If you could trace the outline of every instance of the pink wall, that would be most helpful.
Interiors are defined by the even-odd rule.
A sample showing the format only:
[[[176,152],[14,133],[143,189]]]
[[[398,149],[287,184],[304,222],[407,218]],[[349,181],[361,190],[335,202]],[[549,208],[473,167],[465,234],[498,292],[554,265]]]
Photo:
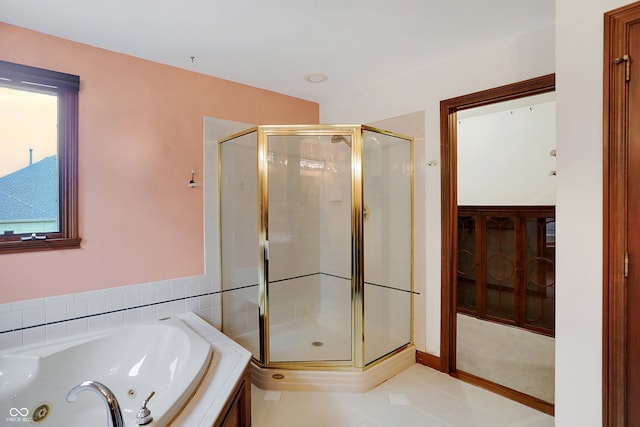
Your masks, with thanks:
[[[318,123],[318,104],[53,37],[21,28],[0,23],[0,59],[32,66],[79,75],[81,80],[79,130],[79,204],[81,249],[30,253],[0,255],[0,303],[99,289],[180,277],[203,274],[203,195],[201,187],[194,190],[187,187],[192,168],[197,170],[196,182],[203,182],[203,117],[207,116],[257,124]]]

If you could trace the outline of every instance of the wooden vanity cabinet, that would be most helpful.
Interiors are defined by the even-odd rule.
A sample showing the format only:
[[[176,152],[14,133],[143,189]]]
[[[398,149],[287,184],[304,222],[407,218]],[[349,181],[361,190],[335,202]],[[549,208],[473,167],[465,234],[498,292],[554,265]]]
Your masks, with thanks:
[[[251,393],[250,366],[248,365],[245,369],[240,381],[232,393],[221,413],[221,415],[213,426],[214,427],[251,427]]]

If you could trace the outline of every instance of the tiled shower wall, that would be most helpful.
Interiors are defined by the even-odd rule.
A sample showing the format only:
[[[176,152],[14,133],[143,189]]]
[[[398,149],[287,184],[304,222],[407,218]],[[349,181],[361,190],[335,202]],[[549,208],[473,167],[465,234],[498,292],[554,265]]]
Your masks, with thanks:
[[[330,283],[343,281],[325,274],[349,278],[351,274],[351,167],[349,160],[350,147],[343,145],[329,144],[328,140],[323,143],[316,143],[306,148],[304,141],[299,141],[298,149],[280,149],[280,156],[286,156],[286,161],[271,163],[269,173],[269,231],[271,238],[270,280],[290,279],[271,285],[269,298],[271,326],[325,314],[329,318],[346,318],[350,325],[350,292],[346,293],[346,301],[333,300],[334,293],[323,289]],[[325,168],[315,170],[290,165],[301,165],[301,159],[324,162]],[[284,236],[280,241],[274,241],[273,236]],[[348,290],[351,284],[347,281]]]
[[[62,338],[77,334],[124,326],[140,322],[153,320],[186,312],[193,312],[220,328],[220,300],[219,285],[206,276],[202,275],[79,293],[9,303],[0,305],[0,350],[16,346],[35,343],[45,340]]]

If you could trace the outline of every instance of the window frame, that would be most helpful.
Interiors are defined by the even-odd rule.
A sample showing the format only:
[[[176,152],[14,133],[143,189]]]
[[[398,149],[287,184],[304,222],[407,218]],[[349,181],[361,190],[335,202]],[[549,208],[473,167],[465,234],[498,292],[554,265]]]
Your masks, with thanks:
[[[0,254],[37,251],[79,248],[81,240],[78,234],[78,106],[80,80],[79,76],[4,61],[0,61],[0,86],[51,94],[56,94],[58,99],[58,183],[59,197],[58,201],[59,231],[35,233],[39,236],[47,236],[44,240],[20,240],[31,233],[20,233],[9,235],[0,234]]]

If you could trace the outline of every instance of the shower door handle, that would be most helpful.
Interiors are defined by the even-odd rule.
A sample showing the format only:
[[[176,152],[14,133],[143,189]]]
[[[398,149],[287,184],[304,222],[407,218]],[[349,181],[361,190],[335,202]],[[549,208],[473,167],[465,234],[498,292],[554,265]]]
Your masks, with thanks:
[[[270,245],[268,240],[265,241],[265,247],[264,245],[265,251],[265,260],[268,261],[269,261],[270,257]]]

